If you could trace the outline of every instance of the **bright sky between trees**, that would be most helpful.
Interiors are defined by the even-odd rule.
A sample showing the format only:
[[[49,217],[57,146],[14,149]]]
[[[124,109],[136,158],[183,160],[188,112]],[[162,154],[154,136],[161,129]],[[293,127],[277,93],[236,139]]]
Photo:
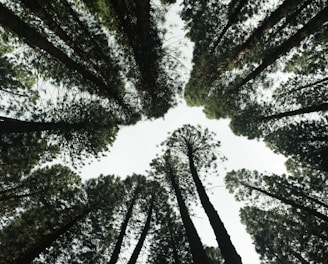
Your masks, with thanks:
[[[280,174],[285,172],[284,162],[286,158],[281,155],[276,155],[262,142],[235,136],[229,128],[229,120],[211,120],[207,119],[201,108],[189,108],[183,100],[177,107],[168,111],[164,118],[148,121],[139,122],[135,125],[121,128],[116,139],[107,156],[83,168],[81,174],[84,179],[96,176],[100,174],[114,174],[123,178],[134,173],[145,174],[149,168],[149,163],[160,151],[159,144],[167,138],[168,134],[185,124],[200,125],[217,134],[217,139],[221,141],[221,154],[227,157],[227,161],[219,164],[219,175],[211,175],[207,177],[209,196],[225,225],[238,252],[241,256],[244,264],[259,264],[259,258],[255,251],[251,238],[246,232],[245,226],[240,223],[238,210],[242,204],[236,202],[234,198],[224,187],[224,177],[227,171],[245,168],[251,170],[265,171]],[[186,82],[189,76],[188,69],[191,69],[192,44],[188,40],[183,38],[184,34],[182,23],[178,15],[180,5],[176,4],[171,7],[167,19],[169,24],[173,24],[167,35],[167,45],[172,45],[183,50],[181,60],[183,64],[181,72]],[[217,247],[214,235],[204,213],[201,208],[193,208],[193,220],[204,244]]]

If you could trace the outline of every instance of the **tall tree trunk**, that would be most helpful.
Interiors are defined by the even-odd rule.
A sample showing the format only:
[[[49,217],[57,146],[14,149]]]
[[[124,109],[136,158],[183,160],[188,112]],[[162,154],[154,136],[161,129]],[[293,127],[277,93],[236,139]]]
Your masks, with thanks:
[[[233,89],[236,92],[245,84],[252,79],[253,79],[270,65],[282,56],[289,52],[292,48],[296,46],[303,40],[310,35],[314,33],[319,30],[324,23],[328,21],[328,6],[323,9],[305,25],[300,29],[291,37],[279,46],[275,48],[264,56],[261,64],[253,71],[244,78],[241,82],[236,85]],[[288,1],[290,0],[285,0]]]
[[[17,259],[18,260],[14,263],[21,264],[29,264],[36,258],[44,251],[55,241],[62,235],[84,218],[91,212],[91,209],[86,209],[80,214],[76,217],[60,228],[52,233],[44,236],[44,238],[36,245],[30,248],[21,258]]]
[[[209,261],[204,249],[202,243],[195,227],[191,219],[187,208],[182,195],[179,187],[177,183],[176,184],[175,176],[171,171],[169,176],[172,186],[176,195],[177,199],[182,220],[186,231],[186,235],[190,244],[191,252],[194,264],[209,264]]]
[[[261,121],[268,121],[281,118],[294,116],[309,113],[324,111],[327,111],[328,109],[328,103],[322,103],[322,104],[306,107],[300,109],[288,111],[260,118]]]
[[[322,79],[306,85],[301,86],[279,94],[279,97],[281,97],[285,95],[289,95],[293,93],[310,87],[320,84],[322,84],[328,81],[328,77],[326,77]]]
[[[121,249],[121,248],[128,224],[129,221],[132,216],[133,209],[137,199],[137,192],[135,191],[131,200],[123,222],[122,223],[119,235],[118,235],[114,249],[110,259],[109,264],[115,264],[117,261],[118,260]]]
[[[221,41],[221,40],[229,28],[234,24],[237,19],[237,18],[240,13],[242,8],[247,4],[249,0],[241,0],[235,9],[234,12],[232,12],[229,18],[227,23],[216,40],[213,46],[210,51],[210,53],[213,53]]]
[[[101,91],[103,95],[113,99],[121,106],[125,107],[125,104],[120,96],[116,87],[109,87],[100,79],[87,69],[70,58],[63,52],[57,48],[50,42],[45,38],[38,32],[27,24],[2,4],[0,2],[0,24],[14,33],[25,40],[25,42],[34,48],[39,48],[45,51],[52,56],[64,64],[68,68],[81,74],[84,79],[90,81],[98,86]]]
[[[234,55],[229,61],[230,64],[234,64],[238,62],[246,53],[249,50],[260,41],[260,40],[264,35],[267,32],[278,22],[283,18],[291,11],[295,9],[299,4],[299,0],[285,0],[269,17],[265,19],[259,27],[255,29],[255,31],[249,37],[238,49],[235,53]],[[220,74],[227,70],[225,68],[220,70]]]
[[[211,225],[216,237],[217,242],[221,252],[226,264],[242,264],[241,257],[240,257],[231,241],[230,237],[226,229],[217,212],[208,197],[204,187],[200,179],[194,163],[194,159],[193,157],[192,150],[188,151],[189,166],[192,176],[196,186],[197,191],[201,201],[201,203],[207,215]]]
[[[133,252],[129,261],[128,264],[135,264],[141,251],[143,245],[146,237],[148,233],[150,226],[151,220],[154,204],[154,198],[152,198],[151,201],[148,211],[147,218],[145,224],[138,241]]]
[[[309,214],[317,217],[328,223],[328,216],[325,215],[313,209],[303,205],[299,204],[294,201],[284,197],[278,194],[268,192],[268,191],[262,189],[248,184],[243,182],[238,182],[242,185],[252,190],[258,191],[259,192],[276,199],[295,208],[297,208]]]
[[[42,122],[24,121],[16,119],[0,116],[0,134],[17,133],[24,133],[44,131],[61,130],[67,130],[65,131],[76,129],[81,129],[86,127],[86,124],[80,123],[75,124],[71,124],[64,122]]]

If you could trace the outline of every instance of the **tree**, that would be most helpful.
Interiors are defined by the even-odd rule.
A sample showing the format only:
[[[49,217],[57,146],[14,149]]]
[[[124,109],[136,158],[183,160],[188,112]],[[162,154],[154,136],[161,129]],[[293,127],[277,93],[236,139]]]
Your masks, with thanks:
[[[252,192],[276,199],[280,202],[301,210],[309,215],[317,217],[322,220],[328,222],[328,216],[319,211],[327,211],[327,206],[318,199],[316,199],[307,194],[307,191],[302,189],[306,187],[305,180],[311,178],[312,175],[300,175],[287,177],[286,175],[279,176],[274,174],[269,176],[261,174],[255,171],[253,172],[242,170],[237,172],[233,171],[227,174],[226,179],[226,185],[230,192],[236,191],[236,197],[241,200],[252,199]],[[315,194],[315,187],[311,191]],[[319,194],[324,197],[324,192]]]
[[[327,10],[323,2],[303,1],[285,1],[277,7],[271,5],[262,8],[260,3],[256,9],[253,3],[243,1],[244,6],[239,10],[238,1],[230,1],[231,9],[224,7],[220,12],[225,12],[227,17],[235,11],[241,12],[229,29],[221,41],[221,45],[216,48],[217,55],[212,49],[213,54],[208,53],[212,45],[200,46],[197,51],[198,44],[205,41],[211,42],[211,36],[209,32],[200,38],[194,37],[195,45],[195,54],[201,54],[196,57],[190,79],[185,90],[185,97],[189,105],[204,106],[204,111],[209,118],[231,118],[243,112],[248,105],[253,103],[252,100],[260,101],[268,95],[263,88],[271,88],[273,82],[270,75],[275,72],[284,71],[288,68],[303,68],[302,76],[309,73],[313,73],[319,69],[323,69],[321,56],[310,47],[319,47],[324,51],[325,35],[322,29]],[[263,18],[258,24],[245,26],[243,18],[252,19],[256,16]],[[197,11],[198,5],[193,12],[189,12],[187,16],[193,23],[199,19]],[[224,31],[225,25],[220,26],[220,22],[215,22],[214,18],[205,16],[202,20],[209,20]],[[203,2],[202,8],[209,13],[210,4]],[[187,0],[185,6],[186,12],[192,9]],[[190,34],[198,27],[191,24]],[[311,61],[311,67],[305,67],[307,59]],[[288,54],[295,58],[290,61]]]
[[[147,212],[147,217],[145,223],[145,224],[142,230],[138,241],[128,262],[128,264],[135,264],[141,251],[143,245],[150,228],[154,206],[154,195],[152,198],[151,196],[149,208]]]
[[[214,133],[210,133],[207,129],[203,131],[199,127],[197,128],[190,125],[186,125],[172,133],[165,143],[168,149],[175,155],[179,156],[183,155],[188,160],[189,170],[196,188],[203,207],[208,217],[214,232],[222,255],[226,262],[227,263],[241,263],[241,259],[235,249],[225,228],[223,223],[214,207],[210,201],[203,184],[200,179],[198,172],[198,170],[211,166],[213,161],[217,159],[216,155],[217,147],[221,144],[214,139]]]
[[[168,109],[176,104],[175,98],[175,94],[181,92],[181,85],[179,82],[179,77],[176,73],[177,63],[168,55],[168,51],[163,46],[163,37],[165,33],[161,30],[159,25],[165,21],[165,3],[161,5],[152,5],[150,0],[138,1],[125,0],[121,1],[113,0],[96,2],[87,0],[83,1],[90,9],[94,13],[104,21],[104,26],[110,30],[117,32],[116,37],[125,53],[129,58],[129,76],[134,83],[143,109],[147,116],[156,118],[162,116]]]
[[[192,262],[192,258],[188,241],[185,229],[181,220],[176,214],[174,209],[174,205],[170,204],[169,194],[161,184],[156,192],[157,198],[155,209],[155,224],[153,228],[153,235],[150,242],[150,251],[147,262],[152,263],[165,263],[186,264]]]
[[[188,239],[190,247],[193,260],[194,263],[208,263],[208,259],[205,252],[202,244],[196,229],[190,217],[181,188],[181,182],[184,172],[183,170],[177,170],[183,166],[173,155],[172,157],[168,149],[161,158],[156,159],[152,161],[152,165],[155,174],[158,178],[161,175],[168,181],[175,194],[178,204],[181,217],[186,231],[186,235]]]
[[[58,60],[71,70],[79,73],[82,78],[86,81],[89,81],[95,84],[101,92],[102,95],[106,95],[110,98],[117,102],[121,106],[126,107],[123,101],[121,96],[118,92],[118,87],[109,85],[109,86],[91,72],[83,65],[81,65],[72,59],[62,51],[56,47],[38,32],[33,28],[22,20],[6,7],[2,3],[0,6],[1,17],[4,18],[0,20],[1,25],[7,28],[12,32],[23,38],[30,46],[34,48],[38,48],[43,50]]]
[[[286,211],[274,210],[264,210],[254,207],[247,207],[241,209],[241,218],[243,223],[247,225],[247,230],[252,236],[255,242],[256,250],[261,256],[261,263],[268,263],[324,263],[327,252],[327,228],[323,225],[317,223],[311,218],[296,211],[291,209]]]
[[[80,184],[80,180],[79,176],[72,171],[67,167],[65,167],[59,164],[57,164],[50,167],[49,166],[42,168],[37,169],[30,173],[30,175],[24,175],[20,182],[14,184],[16,185],[0,190],[0,201],[19,200],[29,197],[33,197],[33,200],[40,196],[44,199],[59,192],[63,188],[70,188],[74,186],[78,186]]]
[[[3,247],[1,252],[1,256],[4,261],[10,261],[16,263],[28,263],[42,254],[43,258],[55,259],[61,255],[67,253],[65,246],[68,247],[73,244],[72,240],[74,236],[79,237],[79,233],[84,229],[84,226],[90,226],[89,230],[93,235],[93,239],[107,236],[107,239],[102,240],[106,243],[112,235],[110,232],[105,235],[104,231],[98,228],[99,224],[104,228],[109,228],[108,224],[113,216],[113,210],[120,202],[121,182],[113,176],[101,177],[96,180],[90,180],[81,188],[70,190],[65,186],[59,192],[30,208],[1,231],[3,239]],[[88,247],[84,246],[82,251],[75,244],[75,251],[76,255],[81,256],[83,251]],[[83,243],[85,239],[78,240],[78,243]],[[20,234],[13,237],[15,233]],[[91,239],[89,242],[96,242]],[[60,250],[56,251],[57,246]]]
[[[115,112],[102,106],[99,101],[91,101],[83,104],[77,103],[65,103],[61,106],[57,104],[57,108],[50,109],[46,112],[34,113],[34,119],[26,121],[2,116],[1,118],[0,134],[4,135],[21,133],[26,134],[31,133],[41,138],[51,138],[53,143],[60,147],[63,152],[69,153],[69,158],[76,161],[92,155],[97,157],[100,153],[105,151],[114,141],[118,128],[118,120]]]

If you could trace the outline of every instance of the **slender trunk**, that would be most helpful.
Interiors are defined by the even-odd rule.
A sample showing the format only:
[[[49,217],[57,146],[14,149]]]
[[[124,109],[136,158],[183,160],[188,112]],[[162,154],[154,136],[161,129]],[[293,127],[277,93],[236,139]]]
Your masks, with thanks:
[[[80,221],[86,217],[91,211],[91,209],[86,209],[88,210],[85,210],[80,214],[76,217],[60,228],[52,233],[44,236],[44,237],[40,242],[25,253],[22,257],[17,259],[18,260],[14,263],[21,264],[29,264],[36,258],[44,251],[55,241],[66,232]]]
[[[179,187],[177,183],[176,184],[175,176],[171,171],[169,176],[171,183],[176,195],[177,199],[182,220],[184,225],[191,250],[191,252],[194,264],[209,264],[209,261],[204,249],[202,243],[195,227],[191,219]]]
[[[303,205],[299,204],[294,201],[284,197],[278,194],[272,193],[269,192],[260,188],[247,184],[243,182],[238,182],[242,185],[253,190],[260,192],[266,195],[276,199],[295,208],[297,208],[309,214],[317,217],[328,223],[328,216],[325,215],[313,209]]]
[[[291,193],[295,195],[300,196],[305,199],[302,200],[306,200],[306,199],[311,201],[319,205],[328,209],[328,205],[325,203],[321,201],[316,198],[310,196],[301,191],[298,190],[292,187],[288,186],[284,184],[283,183],[283,188],[289,189]]]
[[[128,263],[129,264],[135,264],[141,251],[143,245],[146,237],[150,228],[151,219],[154,205],[154,198],[152,198],[151,201],[150,207],[149,207],[146,221],[137,244],[134,250]]]
[[[297,45],[303,40],[310,35],[314,33],[321,28],[322,24],[328,21],[328,6],[323,9],[305,25],[300,29],[291,37],[281,45],[275,48],[269,53],[264,56],[261,64],[253,71],[249,74],[239,83],[232,89],[236,92],[245,84],[252,79],[253,79],[270,65],[282,56],[284,55]],[[285,0],[288,1],[290,0]]]
[[[268,121],[281,118],[294,116],[309,113],[324,111],[327,111],[328,109],[328,103],[322,103],[322,104],[306,107],[300,109],[288,111],[263,117],[260,118],[261,121]]]
[[[227,23],[221,32],[214,44],[210,51],[210,53],[213,53],[221,41],[221,40],[229,28],[234,24],[237,19],[237,18],[240,13],[242,8],[247,4],[249,0],[241,0],[238,5],[232,13],[228,19],[228,21]]]
[[[309,262],[303,258],[303,256],[298,252],[297,252],[294,250],[289,246],[287,247],[289,248],[288,251],[290,251],[293,256],[299,260],[297,261],[301,261],[298,263],[306,264],[310,264],[310,262]]]
[[[119,235],[118,235],[114,249],[110,259],[109,264],[115,264],[117,261],[118,260],[121,249],[121,248],[128,224],[129,221],[132,216],[133,208],[136,202],[137,197],[137,193],[135,192],[131,200],[123,222],[122,223]]]
[[[200,179],[196,168],[194,162],[193,155],[191,150],[188,151],[189,166],[195,185],[203,207],[207,215],[211,225],[216,237],[217,242],[221,252],[226,264],[242,264],[241,257],[240,257],[231,241],[230,237],[226,229],[217,212],[208,197],[204,187]]]
[[[125,106],[122,99],[119,95],[116,87],[109,87],[100,79],[87,69],[70,58],[63,52],[57,48],[50,42],[38,32],[27,24],[2,4],[0,2],[0,24],[12,32],[16,34],[20,37],[24,39],[27,44],[34,48],[39,48],[45,51],[52,56],[62,63],[67,67],[73,71],[80,73],[83,78],[97,85],[101,91],[102,95],[108,96],[113,99],[121,106]]]
[[[72,48],[77,56],[83,61],[92,67],[94,72],[101,80],[104,84],[108,85],[108,84],[104,77],[101,73],[102,73],[102,69],[95,63],[91,60],[89,55],[83,50],[79,47],[78,43],[71,38],[52,18],[51,14],[48,13],[40,4],[35,1],[25,0],[21,0],[24,4],[26,6],[30,9],[59,37],[71,48]],[[113,72],[113,76],[119,76],[118,72]],[[112,63],[107,59],[110,59],[106,55],[107,63]],[[66,2],[67,6],[69,4]],[[89,33],[89,31],[86,32]]]
[[[263,46],[271,45],[270,44],[270,43],[272,40],[279,39],[279,33],[281,33],[284,29],[288,27],[288,24],[294,24],[297,18],[301,13],[309,4],[313,2],[313,0],[307,0],[295,11],[289,15],[286,16],[284,23],[282,23],[270,37],[264,44]]]
[[[328,81],[328,77],[326,77],[322,79],[312,83],[310,83],[306,85],[301,86],[290,90],[283,93],[279,94],[279,96],[289,95],[293,93],[294,92],[295,92],[314,86],[320,84],[322,84]]]

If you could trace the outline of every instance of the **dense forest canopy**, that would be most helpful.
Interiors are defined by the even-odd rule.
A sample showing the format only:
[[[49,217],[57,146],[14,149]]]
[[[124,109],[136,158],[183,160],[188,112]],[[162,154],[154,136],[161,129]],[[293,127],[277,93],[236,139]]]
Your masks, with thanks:
[[[121,178],[115,175],[92,175],[84,181],[73,168],[80,168],[93,157],[97,158],[109,151],[122,127],[162,117],[184,97],[189,106],[201,106],[209,119],[229,119],[231,129],[236,135],[264,141],[272,151],[287,156],[286,173],[281,175],[244,169],[227,172],[224,185],[244,206],[240,211],[240,219],[253,239],[261,263],[326,263],[328,252],[328,93],[327,84],[328,6],[326,0],[221,0],[152,1],[148,0],[55,0],[51,1],[1,0],[0,9],[0,263],[142,263],[209,264],[214,263],[237,264],[245,261],[238,252],[208,192],[207,177],[217,173],[217,168],[225,159],[215,133],[199,126],[185,125],[171,132],[158,148],[158,155],[150,162],[150,170],[144,175],[134,174]],[[192,66],[189,80],[185,85],[179,51],[166,46],[168,26],[166,16],[172,5],[181,5],[180,17],[185,23],[186,37],[194,43]],[[202,232],[194,225],[193,208],[197,203],[203,208],[217,242],[216,246],[206,246],[202,240]]]

